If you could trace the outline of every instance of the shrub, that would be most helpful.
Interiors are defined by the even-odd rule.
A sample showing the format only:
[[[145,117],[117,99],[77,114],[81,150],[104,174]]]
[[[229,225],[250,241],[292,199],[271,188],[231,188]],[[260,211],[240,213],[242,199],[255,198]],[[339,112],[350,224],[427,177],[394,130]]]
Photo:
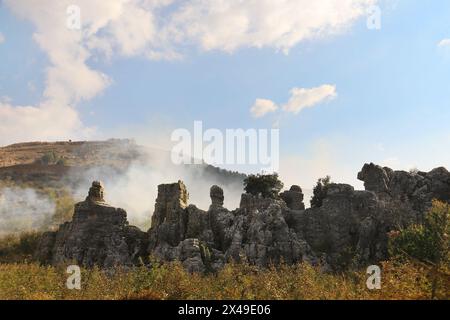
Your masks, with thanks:
[[[48,195],[52,199],[55,204],[55,209],[54,213],[50,218],[48,222],[48,227],[56,227],[63,223],[71,220],[72,219],[75,203],[75,201],[69,190],[60,188],[59,190],[49,189],[46,190]]]
[[[273,174],[263,175],[264,174],[250,175],[244,180],[244,190],[249,194],[256,195],[260,195],[265,198],[277,198],[280,191],[283,187],[283,183],[278,179],[278,173]]]
[[[318,180],[316,185],[313,190],[313,196],[310,201],[312,209],[313,208],[318,208],[322,206],[323,202],[327,195],[328,188],[331,182],[331,177],[329,176],[324,177],[326,178],[321,178]]]
[[[21,234],[15,234],[7,236],[0,239],[0,263],[22,262],[26,260],[32,260],[33,255],[36,250],[39,240],[42,234],[38,232],[25,232]]]
[[[400,256],[417,259],[421,262],[432,265],[449,262],[449,256],[450,240],[448,236],[450,232],[450,205],[435,201],[432,207],[425,217],[424,223],[420,225],[412,225],[398,232],[390,232],[390,253],[394,256]]]
[[[437,201],[433,201],[432,207],[425,217],[423,225],[412,225],[405,229],[398,231],[391,232],[389,240],[389,248],[391,256],[406,260],[415,260],[429,268],[429,274],[432,280],[432,298],[436,297],[436,291],[439,284],[438,275],[450,266],[450,241],[449,237],[450,231],[450,205]],[[450,275],[445,276],[450,277]]]
[[[39,160],[41,164],[46,165],[52,164],[55,163],[57,158],[55,153],[52,151],[53,152],[48,152],[43,155]]]

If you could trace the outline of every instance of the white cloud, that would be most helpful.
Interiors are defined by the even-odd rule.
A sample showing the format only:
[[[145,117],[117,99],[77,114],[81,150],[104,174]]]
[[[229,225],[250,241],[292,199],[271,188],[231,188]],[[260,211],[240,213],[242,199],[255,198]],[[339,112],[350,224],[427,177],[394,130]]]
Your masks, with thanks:
[[[104,91],[112,81],[108,76],[90,66],[89,61],[104,57],[110,58],[116,55],[130,57],[139,55],[151,59],[180,59],[186,46],[198,47],[202,50],[219,50],[231,52],[239,48],[252,47],[269,47],[286,52],[300,42],[324,37],[343,32],[358,18],[364,15],[368,7],[378,0],[342,0],[338,1],[320,0],[249,0],[245,1],[237,0],[107,0],[42,0],[38,1],[20,0],[4,0],[7,7],[18,16],[31,22],[34,26],[33,39],[48,56],[50,65],[46,68],[46,83],[42,101],[25,109],[19,106],[2,106],[2,112],[8,115],[10,121],[18,121],[18,127],[11,123],[4,125],[3,117],[0,123],[7,140],[11,141],[35,139],[33,130],[23,130],[19,135],[17,129],[7,133],[4,128],[17,128],[24,123],[20,117],[36,113],[46,119],[51,105],[53,112],[53,123],[64,123],[66,111],[71,115],[66,131],[61,127],[54,131],[55,135],[78,137],[91,130],[80,122],[76,107],[80,101],[91,99]],[[77,5],[81,10],[81,30],[70,30],[67,26],[67,7]],[[45,121],[41,121],[43,132],[47,132]],[[58,107],[65,112],[55,112]],[[39,126],[38,121],[32,126]]]
[[[100,30],[123,14],[126,0],[108,2],[99,0],[62,1],[42,0],[44,1],[7,0],[6,5],[19,17],[30,20],[35,27],[33,38],[42,50],[48,55],[50,63],[46,70],[46,79],[43,100],[34,106],[14,106],[10,104],[0,105],[0,143],[5,144],[18,141],[44,139],[49,140],[71,138],[84,138],[94,129],[84,126],[76,109],[76,105],[83,100],[89,100],[101,93],[110,83],[109,78],[101,72],[90,67],[87,63],[93,54],[92,49],[87,45],[96,35]],[[67,7],[73,4],[80,5],[83,26],[82,30],[72,30],[67,27],[68,16],[66,12]],[[136,45],[128,45],[126,50],[136,49]],[[125,36],[121,41],[127,44]]]
[[[442,48],[446,48],[450,47],[450,39],[445,39],[441,40],[438,44],[438,47]]]
[[[0,44],[4,43],[5,39],[4,35],[0,32]]]
[[[282,105],[282,110],[285,112],[297,114],[304,109],[312,107],[320,103],[334,99],[337,95],[336,89],[335,85],[325,84],[321,86],[313,88],[293,88],[290,92],[291,95],[289,100],[286,104]],[[278,108],[277,104],[270,100],[262,99],[257,99],[250,111],[253,116],[257,118],[261,117],[270,112],[275,112]]]
[[[81,138],[89,138],[92,134],[93,129],[85,128],[82,124],[76,111],[72,108],[64,106],[41,105],[37,107],[31,106],[13,106],[7,103],[0,102],[0,145],[4,145],[20,141],[41,141],[63,139],[61,140],[69,139],[75,136]]]
[[[375,4],[377,0],[341,0],[337,1],[323,0],[274,0],[217,0],[213,1],[201,0],[193,0],[188,2],[177,11],[172,18],[170,28],[174,31],[180,41],[187,40],[198,44],[205,50],[222,50],[231,52],[242,47],[272,47],[286,52],[299,42],[336,34],[344,31],[358,18],[366,14],[367,8]]]
[[[278,107],[273,101],[265,99],[257,99],[252,107],[250,111],[253,116],[253,117],[258,118],[263,116],[267,114],[267,113],[274,112],[278,109]]]
[[[309,89],[301,88],[293,88],[291,91],[291,96],[288,103],[283,106],[284,111],[293,113],[298,114],[302,109],[312,107],[324,101],[334,99],[337,95],[335,86],[326,84],[319,87]]]

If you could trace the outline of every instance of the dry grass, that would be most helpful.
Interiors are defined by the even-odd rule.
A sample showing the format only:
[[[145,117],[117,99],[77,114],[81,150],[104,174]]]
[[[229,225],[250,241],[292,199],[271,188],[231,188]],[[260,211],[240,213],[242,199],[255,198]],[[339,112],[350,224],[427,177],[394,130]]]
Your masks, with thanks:
[[[138,267],[131,270],[117,270],[109,273],[96,269],[82,271],[82,290],[67,290],[66,285],[67,275],[64,268],[45,267],[34,264],[0,264],[0,299],[158,299],[287,299],[291,300],[340,299],[429,299],[431,286],[427,270],[411,263],[398,264],[386,261],[382,266],[382,290],[367,290],[366,285],[367,276],[364,271],[341,274],[322,273],[319,269],[303,264],[260,270],[245,264],[230,264],[217,274],[204,275],[187,273],[178,263],[156,265],[152,268]],[[450,299],[449,276],[442,275],[437,295],[439,299]]]

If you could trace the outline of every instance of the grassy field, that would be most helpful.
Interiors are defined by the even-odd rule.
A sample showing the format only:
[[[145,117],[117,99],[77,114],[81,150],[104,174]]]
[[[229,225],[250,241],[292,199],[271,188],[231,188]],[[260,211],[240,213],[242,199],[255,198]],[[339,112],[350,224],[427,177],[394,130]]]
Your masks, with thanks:
[[[155,265],[151,268],[137,267],[131,270],[116,270],[112,272],[106,272],[96,269],[82,270],[81,283],[81,290],[69,290],[66,286],[68,275],[65,268],[45,267],[33,263],[7,264],[0,265],[0,299],[108,299],[150,299],[154,300],[165,299],[298,299],[302,300],[327,299],[430,299],[431,289],[430,273],[426,268],[410,263],[384,262],[382,266],[381,290],[370,290],[365,286],[368,276],[365,271],[340,274],[325,273],[306,264],[283,266],[261,270],[245,264],[230,264],[217,274],[204,275],[188,273],[177,263]],[[437,299],[450,299],[449,277],[440,273],[438,281]]]

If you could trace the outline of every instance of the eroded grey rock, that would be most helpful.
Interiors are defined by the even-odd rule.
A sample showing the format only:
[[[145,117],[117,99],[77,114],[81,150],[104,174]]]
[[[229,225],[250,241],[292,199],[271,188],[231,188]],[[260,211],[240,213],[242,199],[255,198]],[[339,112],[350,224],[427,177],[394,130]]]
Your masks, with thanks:
[[[444,168],[438,168],[428,172],[413,172],[397,171],[367,163],[358,175],[359,179],[364,180],[365,190],[361,192],[346,184],[330,184],[321,208],[304,209],[302,189],[297,185],[280,194],[280,199],[272,199],[246,194],[242,195],[239,208],[231,211],[223,207],[224,193],[218,185],[210,189],[211,204],[207,212],[188,203],[189,195],[184,182],[160,185],[150,228],[147,233],[128,225],[125,211],[107,205],[104,200],[102,183],[94,182],[85,201],[76,205],[72,221],[61,225],[57,232],[49,232],[43,235],[35,257],[44,263],[57,264],[69,262],[90,266],[98,265],[107,268],[118,265],[129,266],[138,264],[152,256],[164,261],[180,261],[189,272],[201,272],[218,270],[231,260],[243,261],[263,267],[282,262],[290,264],[304,261],[313,264],[322,264],[325,270],[340,270],[353,266],[365,266],[387,258],[388,232],[415,223],[420,223],[433,198],[450,202],[450,173]]]
[[[280,196],[285,202],[288,207],[293,210],[304,210],[305,206],[303,202],[304,196],[304,195],[300,186],[294,185],[292,186],[291,186],[290,190],[284,192],[280,194]]]
[[[40,261],[54,265],[72,263],[88,267],[98,266],[106,268],[111,268],[117,266],[130,266],[140,263],[141,259],[146,257],[145,250],[148,240],[147,234],[128,224],[126,212],[122,209],[112,207],[103,202],[103,188],[100,183],[94,182],[85,201],[76,204],[72,221],[60,226],[58,231],[46,233],[41,240],[36,255]]]

